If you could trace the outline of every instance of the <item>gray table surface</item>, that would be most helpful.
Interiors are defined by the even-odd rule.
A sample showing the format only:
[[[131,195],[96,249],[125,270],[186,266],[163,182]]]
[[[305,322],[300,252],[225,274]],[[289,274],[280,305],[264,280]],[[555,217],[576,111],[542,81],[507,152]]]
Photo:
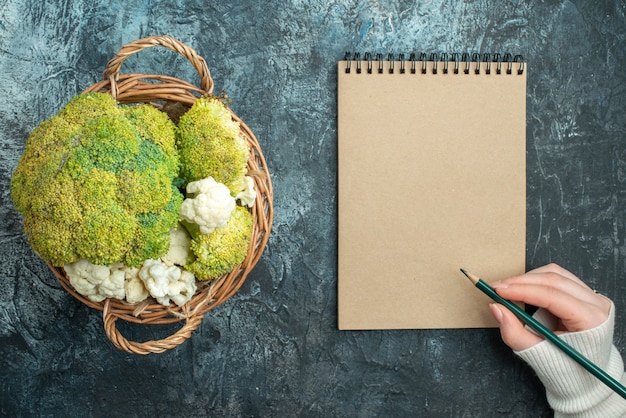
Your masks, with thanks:
[[[543,389],[533,372],[503,345],[496,330],[430,330],[339,332],[336,325],[337,245],[336,61],[347,51],[376,52],[507,52],[523,54],[528,63],[527,116],[527,268],[557,261],[615,300],[617,308],[616,345],[624,353],[626,326],[626,224],[626,7],[622,1],[355,1],[223,2],[138,0],[98,2],[94,0],[52,1],[1,0],[0,6],[0,218],[0,416],[187,416],[327,416],[331,417],[418,416],[550,416]],[[168,34],[195,48],[207,60],[218,90],[227,89],[234,110],[257,134],[272,174],[275,196],[275,226],[263,258],[235,297],[207,315],[194,337],[176,349],[160,355],[138,356],[119,351],[105,338],[101,316],[63,291],[43,262],[31,250],[23,234],[21,220],[10,201],[9,182],[29,132],[81,90],[99,80],[106,63],[124,43],[150,35]],[[198,80],[191,65],[173,55],[146,52],[124,64],[122,71],[170,74],[192,81]],[[156,339],[163,330],[128,327],[126,336],[140,340]]]

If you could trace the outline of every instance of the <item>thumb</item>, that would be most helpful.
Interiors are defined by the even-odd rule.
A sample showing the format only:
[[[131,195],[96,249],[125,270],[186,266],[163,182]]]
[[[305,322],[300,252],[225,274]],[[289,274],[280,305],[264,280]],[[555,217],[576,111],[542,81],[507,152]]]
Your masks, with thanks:
[[[489,305],[492,314],[499,324],[501,336],[505,344],[515,351],[520,351],[529,348],[543,340],[542,338],[527,330],[518,318],[510,311],[505,307],[499,304],[494,303]]]

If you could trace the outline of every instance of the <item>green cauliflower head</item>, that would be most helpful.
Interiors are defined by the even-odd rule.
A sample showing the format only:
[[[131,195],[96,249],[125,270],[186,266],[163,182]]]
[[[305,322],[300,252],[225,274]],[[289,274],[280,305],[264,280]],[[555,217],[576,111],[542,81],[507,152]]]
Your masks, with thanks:
[[[244,189],[249,153],[249,147],[241,133],[239,123],[233,120],[230,112],[222,102],[215,98],[204,97],[195,101],[192,107],[179,119],[178,126],[177,144],[181,162],[181,178],[187,183],[211,177],[218,182],[226,185],[234,197]]]
[[[175,144],[175,126],[164,113],[149,105],[121,106],[108,94],[88,93],[76,96],[56,115],[40,124],[28,138],[25,150],[11,179],[11,196],[16,208],[23,214],[25,232],[33,248],[43,259],[56,266],[62,266],[84,258],[95,264],[104,265],[121,262],[128,266],[138,266],[146,259],[159,257],[167,253],[169,246],[169,230],[177,224],[179,210],[183,197],[174,184],[179,172],[179,161]]]
[[[253,218],[251,213],[241,206],[237,206],[224,226],[217,228],[212,233],[192,236],[190,247],[192,261],[185,266],[187,270],[193,273],[198,280],[213,280],[231,271],[243,262],[247,254],[253,230]]]

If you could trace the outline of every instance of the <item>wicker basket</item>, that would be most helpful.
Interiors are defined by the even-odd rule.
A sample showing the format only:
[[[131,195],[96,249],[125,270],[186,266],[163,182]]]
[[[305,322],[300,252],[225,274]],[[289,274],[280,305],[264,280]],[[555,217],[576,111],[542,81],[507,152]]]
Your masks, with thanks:
[[[248,163],[248,174],[254,178],[257,197],[251,210],[254,222],[251,240],[246,258],[239,267],[216,280],[208,282],[197,282],[198,290],[188,303],[180,307],[172,303],[166,307],[151,299],[135,305],[116,299],[106,299],[102,302],[94,302],[79,294],[73,289],[63,269],[49,265],[64,289],[86,305],[103,312],[104,331],[115,346],[130,353],[140,354],[161,353],[177,346],[185,341],[200,324],[205,313],[221,304],[235,294],[260,258],[268,240],[273,220],[272,185],[267,166],[256,137],[246,124],[231,111],[232,118],[240,124],[242,134],[250,146],[250,157]],[[131,42],[123,46],[113,59],[108,62],[104,75],[104,80],[89,87],[84,92],[108,92],[121,104],[149,103],[166,112],[175,120],[201,96],[212,95],[214,84],[205,60],[189,47],[168,36],[153,36]],[[155,46],[161,46],[177,52],[190,61],[201,77],[200,88],[171,76],[149,74],[120,74],[120,66],[127,57],[140,51]],[[160,340],[137,342],[126,340],[115,326],[118,319],[137,324],[170,324],[185,321],[184,325],[172,335]]]

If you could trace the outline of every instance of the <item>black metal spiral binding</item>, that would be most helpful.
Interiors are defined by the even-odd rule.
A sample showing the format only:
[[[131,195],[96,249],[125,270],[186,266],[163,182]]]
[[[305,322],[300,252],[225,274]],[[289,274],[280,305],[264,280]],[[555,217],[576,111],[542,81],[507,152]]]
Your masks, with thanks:
[[[446,53],[432,53],[428,56],[425,52],[418,53],[410,53],[407,61],[405,54],[401,53],[396,56],[394,53],[389,53],[385,59],[381,53],[377,53],[373,59],[371,52],[366,52],[362,61],[361,54],[346,52],[344,59],[346,62],[345,73],[351,73],[353,60],[355,64],[356,74],[361,74],[363,60],[367,63],[367,74],[373,74],[373,61],[377,61],[377,73],[382,74],[384,70],[384,64],[386,60],[389,64],[388,72],[392,74],[396,71],[396,63],[399,62],[399,73],[403,75],[406,71],[406,62],[409,62],[409,73],[414,74],[418,73],[417,69],[419,66],[421,74],[426,74],[428,70],[428,63],[432,63],[432,73],[437,75],[440,70],[444,74],[448,74],[450,63],[453,63],[452,73],[457,74],[470,74],[472,66],[474,75],[483,73],[491,75],[493,66],[497,75],[504,73],[513,74],[513,67],[517,66],[516,74],[520,75],[524,73],[525,65],[522,55],[512,55],[508,52],[503,55],[496,53],[492,54],[486,53],[454,53],[450,55]]]

